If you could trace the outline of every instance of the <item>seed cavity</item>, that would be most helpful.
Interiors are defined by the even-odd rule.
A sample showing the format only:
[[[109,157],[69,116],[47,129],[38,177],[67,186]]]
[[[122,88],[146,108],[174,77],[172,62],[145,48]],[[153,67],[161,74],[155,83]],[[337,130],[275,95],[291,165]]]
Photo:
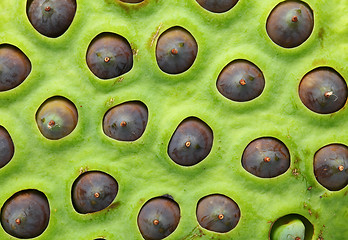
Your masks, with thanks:
[[[298,22],[298,17],[297,16],[293,16],[292,18],[292,22]]]
[[[188,141],[185,143],[185,145],[187,148],[190,147],[191,143],[192,142]]]
[[[159,220],[155,219],[153,222],[154,225],[158,225],[159,224]]]
[[[173,55],[177,55],[178,54],[178,50],[174,48],[171,50],[171,52]]]
[[[50,5],[49,7],[48,5],[45,9],[46,12],[49,12],[51,9]]]
[[[344,169],[344,166],[342,165],[341,164],[338,168],[341,173]]]
[[[224,217],[224,215],[223,214],[219,214],[218,217],[221,221]]]
[[[270,162],[271,159],[269,157],[265,157],[264,160],[264,162]]]
[[[18,218],[15,220],[16,224],[20,225],[21,224],[21,220]]]
[[[104,60],[104,62],[108,63],[110,60],[110,58],[109,57],[105,57]]]
[[[242,84],[242,86],[246,85],[246,81],[243,79],[242,78],[239,82],[241,86]]]
[[[99,198],[100,196],[100,195],[97,191],[94,195],[95,198]]]

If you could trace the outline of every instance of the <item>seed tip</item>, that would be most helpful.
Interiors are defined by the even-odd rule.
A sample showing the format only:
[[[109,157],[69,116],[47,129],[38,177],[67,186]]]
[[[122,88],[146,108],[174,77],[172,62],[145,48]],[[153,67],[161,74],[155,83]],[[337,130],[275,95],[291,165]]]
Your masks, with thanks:
[[[104,62],[108,63],[110,60],[110,58],[109,57],[105,57],[104,60]]]
[[[224,217],[224,215],[223,214],[219,214],[218,217],[221,221]]]
[[[187,148],[190,147],[191,143],[192,142],[188,141],[185,143],[185,145]]]
[[[173,55],[177,55],[178,54],[178,50],[174,48],[171,50],[171,52]]]
[[[342,165],[341,164],[338,168],[341,173],[344,169],[344,166]]]
[[[298,17],[297,16],[293,16],[292,18],[292,22],[298,22]]]
[[[264,160],[264,162],[270,162],[271,158],[270,160],[270,157],[266,157],[262,160]]]
[[[125,127],[127,124],[128,123],[124,121],[123,120],[120,124],[121,127]]]
[[[50,5],[49,7],[48,5],[45,9],[46,12],[49,12],[51,9]]]
[[[243,79],[242,78],[239,82],[241,86],[242,84],[242,86],[246,85],[246,81]]]
[[[158,225],[159,224],[159,220],[155,219],[153,222],[154,225]]]

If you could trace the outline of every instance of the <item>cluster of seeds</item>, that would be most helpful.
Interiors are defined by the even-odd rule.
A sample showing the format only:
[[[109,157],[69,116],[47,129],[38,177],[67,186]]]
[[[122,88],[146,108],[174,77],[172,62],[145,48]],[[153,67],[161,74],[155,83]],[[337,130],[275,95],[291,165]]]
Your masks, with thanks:
[[[18,238],[33,238],[42,234],[48,226],[50,217],[50,206],[45,194],[35,189],[27,189],[16,193],[5,202],[1,210],[1,225],[8,234]],[[309,110],[319,114],[330,114],[341,110],[346,105],[348,92],[346,80],[332,67],[321,67],[312,70],[303,76],[298,86],[298,95],[302,102]],[[270,39],[282,48],[297,48],[309,38],[313,30],[314,18],[312,10],[306,3],[297,1],[284,1],[274,7],[267,20],[266,30]],[[85,62],[92,73],[99,79],[113,79],[129,72],[133,67],[133,50],[127,39],[120,35],[110,32],[103,32],[92,39],[86,53]],[[179,123],[170,138],[166,153],[178,166],[189,167],[198,164],[210,155],[214,140],[214,130],[205,122],[196,116],[189,116]],[[247,102],[258,98],[264,90],[267,78],[258,66],[246,59],[238,59],[229,63],[223,68],[215,82],[217,91],[226,98],[234,102]],[[246,147],[239,162],[247,172],[259,178],[273,178],[281,175],[289,170],[291,163],[289,150],[283,142],[273,137],[266,136],[252,140]],[[182,27],[176,26],[167,29],[158,36],[155,55],[158,67],[165,73],[171,75],[181,74],[191,68],[195,62],[199,46],[193,35]],[[76,212],[83,214],[98,212],[110,206],[118,194],[119,184],[113,176],[101,171],[88,171],[81,174],[74,182],[71,189],[71,201]],[[116,141],[132,142],[138,140],[146,131],[150,109],[141,101],[128,101],[112,107],[105,113],[101,123],[104,134]],[[162,239],[174,232],[180,222],[180,206],[171,195],[165,195],[150,199],[142,206],[137,218],[138,229],[145,240]],[[51,38],[57,38],[65,33],[73,21],[77,7],[75,0],[27,0],[27,16],[33,27],[44,36]],[[39,106],[36,115],[37,127],[45,138],[52,140],[64,138],[74,131],[78,123],[78,110],[73,102],[63,96],[52,96]],[[313,157],[314,174],[318,182],[325,188],[331,191],[339,191],[348,185],[348,147],[342,144],[330,144],[319,149]],[[241,212],[237,203],[229,197],[221,194],[213,194],[201,198],[197,203],[196,214],[197,221],[202,228],[219,233],[226,233],[236,227],[241,217]],[[19,86],[29,75],[32,67],[30,60],[18,47],[3,43],[0,47],[0,91],[8,91]],[[290,215],[279,219],[273,226],[270,236],[272,240],[279,239],[289,224],[300,230],[293,239],[309,239],[308,234],[313,234],[313,228],[307,219],[299,215]],[[13,141],[5,128],[0,127],[0,168],[11,162],[15,150]],[[208,11],[215,13],[227,12],[237,4],[238,0],[223,1],[197,0],[198,4]],[[138,0],[120,1],[134,4],[144,2]]]

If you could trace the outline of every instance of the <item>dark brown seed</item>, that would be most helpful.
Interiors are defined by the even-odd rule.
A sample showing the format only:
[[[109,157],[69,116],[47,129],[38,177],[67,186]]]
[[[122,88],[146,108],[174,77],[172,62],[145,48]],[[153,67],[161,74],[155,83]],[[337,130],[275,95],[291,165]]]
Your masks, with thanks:
[[[348,147],[344,145],[338,144],[331,144],[324,147],[317,151],[314,157],[314,173],[319,183],[326,188],[332,191],[337,191],[343,189],[348,183]]]
[[[43,35],[48,37],[55,38],[61,36],[68,29],[72,22],[76,12],[76,0],[27,0],[28,9],[27,13],[29,20],[35,29]]]
[[[245,60],[235,60],[227,65],[222,71],[219,76],[216,84],[219,92],[224,96],[229,99],[235,101],[241,102],[248,101],[254,99],[260,95],[264,89],[265,83],[264,77],[261,71],[257,66],[250,62]]]
[[[238,0],[196,0],[203,8],[209,11],[216,13],[221,13],[229,11],[231,9],[237,4]]]
[[[43,193],[36,190],[24,190],[15,194],[10,198],[6,201],[1,210],[1,222],[2,226],[6,232],[12,236],[23,239],[34,238],[40,235],[44,232],[48,225],[50,216],[50,210],[48,201],[46,197]]]
[[[170,235],[175,230],[179,223],[180,219],[180,209],[178,204],[174,200],[164,197],[158,197],[150,200],[144,204],[139,213],[137,221],[139,229],[142,235],[145,240],[157,240],[162,239]]]
[[[222,233],[228,232],[235,228],[240,218],[240,210],[237,204],[233,200],[226,196],[219,194],[213,194],[215,195],[210,195],[203,198],[198,202],[196,214],[198,222],[202,227],[211,231]]]
[[[285,1],[278,4],[272,11],[267,20],[266,28],[268,34],[272,41],[282,47],[287,48],[291,48],[296,47],[300,45],[308,39],[312,32],[314,23],[312,10],[310,8],[306,3],[298,1]]]
[[[180,165],[185,166],[192,166],[198,163],[208,156],[211,150],[213,142],[213,133],[210,127],[200,119],[193,117],[189,117],[181,122],[175,131],[169,143],[168,148],[168,154],[173,161]]]
[[[77,178],[73,184],[72,191],[72,202],[74,207],[77,212],[83,214],[96,212],[104,209],[108,207],[114,200],[118,192],[118,184],[116,180],[111,176],[103,172],[97,171],[90,171],[84,173]]]
[[[328,114],[333,113],[341,109],[346,103],[348,94],[347,85],[345,81],[340,74],[335,71],[334,69],[326,67],[321,67],[313,70],[306,74],[301,81],[299,87],[299,95],[301,100],[306,107],[311,110],[317,113],[324,114]]]
[[[101,33],[93,39],[87,50],[86,61],[89,68],[94,75],[101,79],[109,79],[117,77],[126,73],[130,71],[133,66],[133,53],[130,45],[127,40],[123,37],[119,35],[112,33]]]
[[[144,132],[145,131],[148,119],[148,111],[146,106],[142,102],[136,101],[132,101],[123,103],[112,108],[105,114],[103,122],[103,129],[105,134],[110,137],[117,140],[122,141],[134,141],[141,137]]]
[[[198,47],[196,41],[192,35],[186,30],[180,27],[172,27],[161,34],[158,40],[156,48],[156,57],[157,63],[160,69],[165,72],[171,74],[178,74],[187,71],[191,67],[195,60],[197,55]]]
[[[242,160],[242,166],[249,172],[254,175],[258,177],[265,178],[270,178],[278,176],[286,172],[290,166],[290,155],[288,150],[286,146],[282,142],[277,139],[269,137],[264,137],[255,140],[248,144],[243,153]]]
[[[0,47],[0,91],[6,91],[14,88],[20,85],[27,77],[31,71],[31,62],[27,57],[21,50],[14,46],[7,44],[1,44]]]
[[[12,158],[14,154],[14,145],[10,135],[4,127],[0,126],[0,168],[4,167],[5,165],[9,163]]]
[[[43,136],[47,138],[52,140],[56,140],[64,137],[70,134],[75,128],[77,124],[78,119],[78,115],[77,110],[74,104],[66,98],[57,96],[48,99],[42,104],[37,112],[36,117],[37,124]]]

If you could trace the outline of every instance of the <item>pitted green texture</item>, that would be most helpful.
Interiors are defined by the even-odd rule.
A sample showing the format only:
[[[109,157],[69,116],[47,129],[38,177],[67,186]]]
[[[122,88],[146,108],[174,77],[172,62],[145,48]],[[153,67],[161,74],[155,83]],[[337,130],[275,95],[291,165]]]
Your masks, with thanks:
[[[165,194],[172,195],[181,208],[181,218],[178,227],[167,239],[250,239],[251,228],[255,239],[267,239],[272,222],[282,216],[293,213],[305,216],[314,226],[314,239],[341,239],[348,234],[347,187],[337,192],[329,192],[316,181],[313,171],[313,156],[318,149],[330,143],[348,144],[348,116],[346,107],[330,115],[317,114],[305,108],[298,95],[298,86],[302,77],[312,69],[323,66],[333,67],[347,82],[348,76],[347,54],[348,50],[348,3],[339,0],[325,1],[306,0],[314,13],[314,29],[308,40],[297,48],[283,49],[272,42],[267,35],[265,26],[268,15],[280,0],[240,0],[229,12],[217,14],[206,11],[194,0],[167,1],[163,0],[146,0],[139,4],[128,4],[113,0],[77,0],[77,12],[69,29],[60,37],[54,39],[43,36],[33,28],[26,16],[26,1],[0,1],[0,24],[0,43],[12,44],[22,50],[32,62],[32,70],[27,79],[17,88],[0,93],[0,123],[10,134],[15,146],[15,154],[10,163],[0,170],[0,206],[14,193],[24,189],[37,189],[46,194],[51,208],[49,227],[38,239],[93,239],[101,237],[108,239],[141,239],[136,220],[141,207],[147,200]],[[87,48],[95,36],[103,32],[113,32],[126,38],[133,48],[134,66],[129,72],[115,79],[105,80],[98,79],[89,70],[85,60]],[[173,133],[180,122],[191,115],[200,118],[212,128],[214,135],[213,147],[206,159],[193,167],[183,167],[174,163],[167,154],[167,146]],[[114,177],[119,185],[119,192],[111,206],[100,212],[83,215],[76,213],[71,202],[71,187],[78,174],[86,169],[103,171]],[[281,176],[271,179],[260,179],[246,172],[241,165],[241,156],[248,143],[257,138],[267,136],[274,137],[282,141],[288,147],[291,157],[290,169]],[[161,33],[172,26],[182,26],[194,36],[198,45],[198,56],[191,68],[182,74],[170,75],[162,72],[157,65],[155,55],[156,40]],[[236,59],[245,59],[257,65],[264,74],[266,84],[263,93],[257,98],[246,103],[233,102],[222,96],[216,88],[216,79],[225,65]],[[119,142],[108,137],[103,133],[102,120],[108,109],[123,102],[141,100],[149,109],[148,125],[142,137],[134,142]],[[45,100],[56,95],[65,97],[74,103],[78,110],[79,120],[73,132],[65,138],[54,141],[46,139],[36,127],[35,112]],[[215,193],[223,194],[233,199],[241,209],[241,218],[236,228],[225,234],[217,234],[199,227],[195,215],[197,202],[204,196]],[[15,239],[4,232],[0,228],[0,239]]]

